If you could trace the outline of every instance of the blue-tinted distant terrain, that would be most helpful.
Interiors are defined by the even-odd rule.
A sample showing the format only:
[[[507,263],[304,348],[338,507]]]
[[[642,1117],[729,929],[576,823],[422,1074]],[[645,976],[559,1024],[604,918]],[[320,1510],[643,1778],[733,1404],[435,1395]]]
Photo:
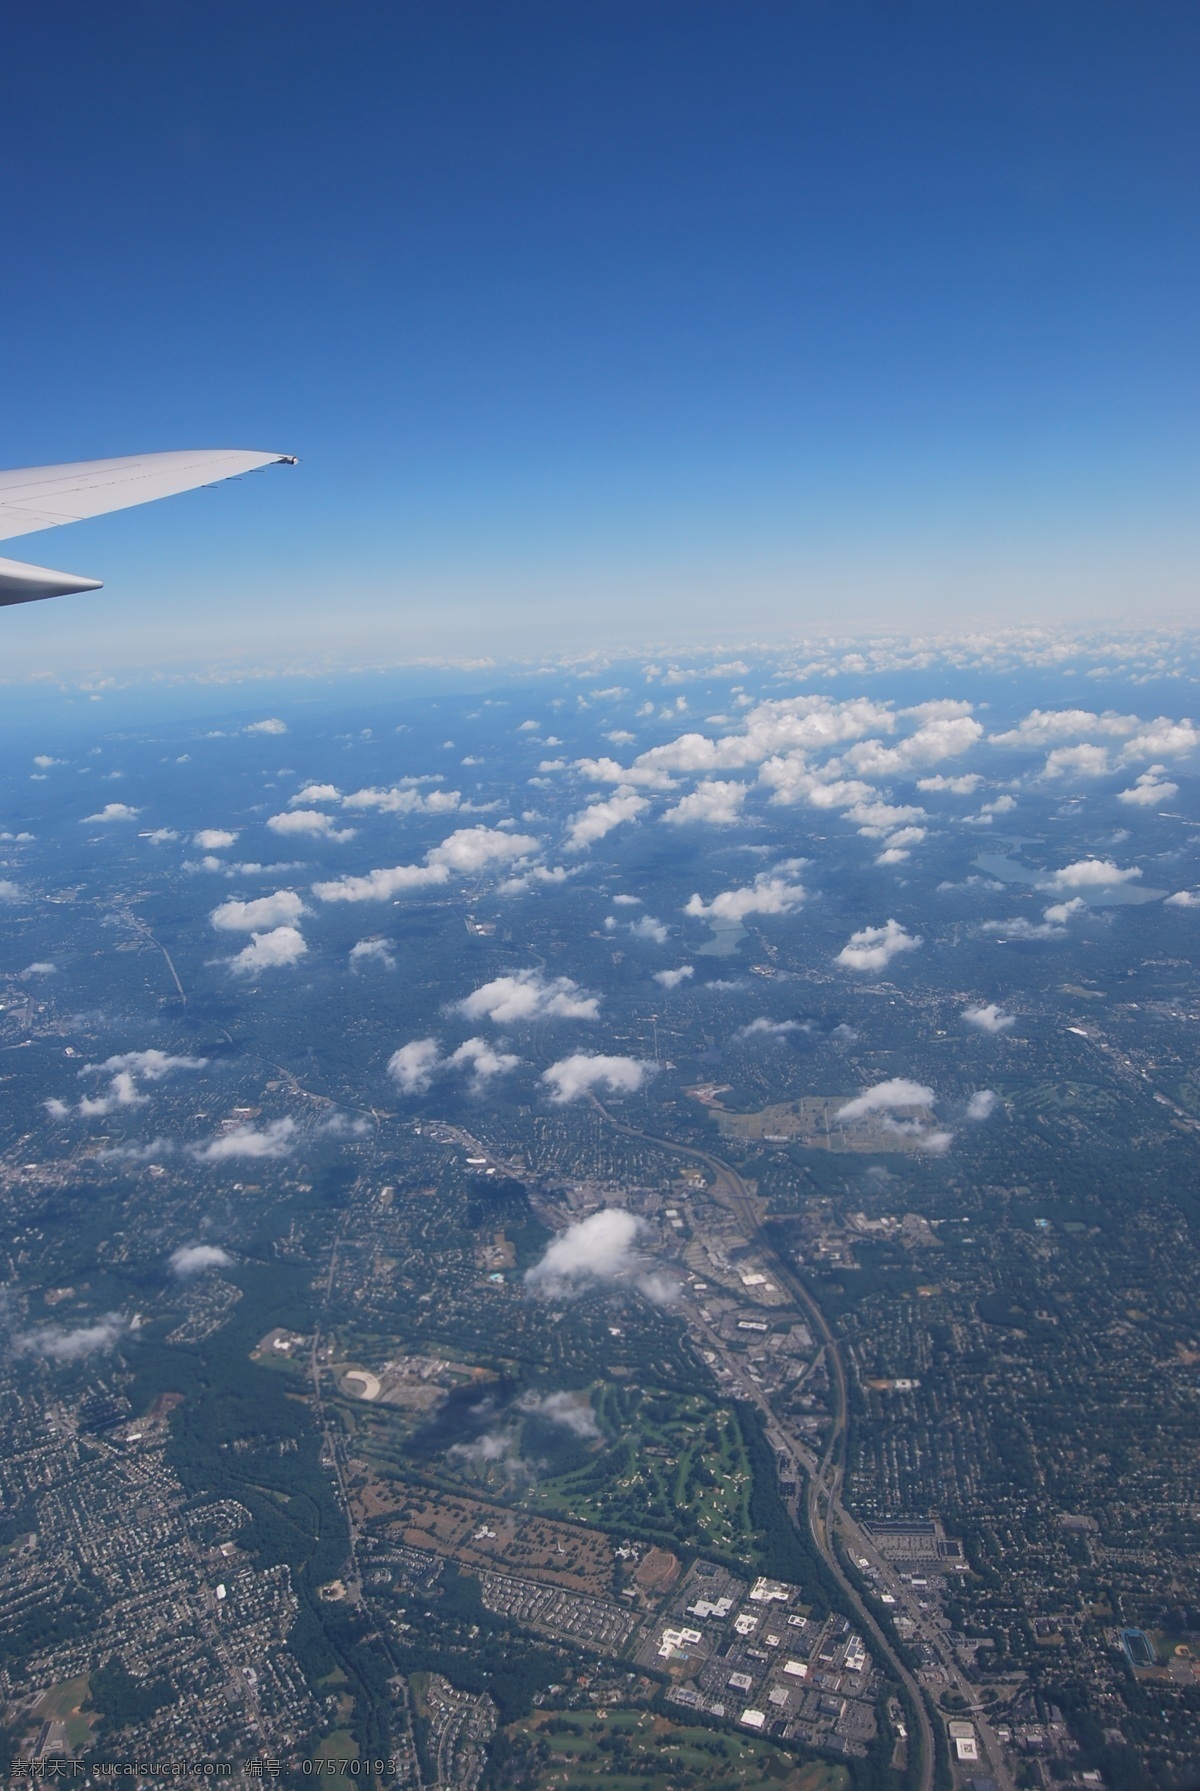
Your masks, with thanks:
[[[628,1708],[755,1735],[765,1775],[809,1761],[879,1786],[929,1774],[969,1706],[977,1755],[1008,1791],[1041,1759],[1121,1785],[1181,1783],[1200,1762],[1200,1605],[1194,1477],[1200,1144],[1197,653],[1187,637],[1074,644],[1027,636],[452,672],[405,685],[381,678],[150,699],[133,689],[8,728],[0,820],[0,1074],[3,1160],[6,1716],[12,1746],[30,1752],[43,1719],[76,1755],[177,1742],[236,1758],[380,1757],[380,1783],[430,1783],[430,1749],[451,1748],[459,1784],[548,1784],[541,1710],[589,1710],[592,1683]],[[776,1575],[814,1630],[790,1682],[750,1653],[720,1679],[723,1639],[670,1598],[705,1561],[716,1575]],[[158,1585],[177,1612],[151,1645],[137,1615]],[[129,1559],[88,1540],[103,1527],[138,1537]],[[944,1551],[920,1572],[922,1523]],[[809,1704],[808,1670],[838,1683]],[[538,1617],[525,1581],[560,1603]],[[898,1555],[886,1525],[917,1525]]]

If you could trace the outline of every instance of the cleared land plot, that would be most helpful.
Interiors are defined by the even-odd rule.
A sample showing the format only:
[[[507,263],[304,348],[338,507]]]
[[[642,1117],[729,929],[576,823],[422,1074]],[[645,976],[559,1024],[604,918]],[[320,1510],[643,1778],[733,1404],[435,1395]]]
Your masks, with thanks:
[[[386,1532],[407,1546],[445,1556],[475,1569],[488,1568],[538,1580],[571,1590],[603,1597],[611,1590],[614,1555],[612,1541],[598,1532],[471,1499],[396,1482],[372,1481],[357,1491],[352,1501],[360,1519],[387,1518]]]

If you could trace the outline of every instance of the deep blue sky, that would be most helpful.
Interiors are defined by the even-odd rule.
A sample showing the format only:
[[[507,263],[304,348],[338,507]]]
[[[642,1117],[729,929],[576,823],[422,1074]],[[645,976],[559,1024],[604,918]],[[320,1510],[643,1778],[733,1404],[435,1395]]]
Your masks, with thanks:
[[[54,666],[90,650],[109,660],[377,645],[379,653],[525,645],[535,627],[556,643],[846,624],[1189,613],[1196,589],[1198,13],[1195,5],[1038,0],[863,1],[515,0],[49,0],[9,12],[4,136],[3,466],[199,444],[262,447],[301,454],[301,468],[9,546],[9,554],[105,577],[107,593],[4,615],[11,664]]]

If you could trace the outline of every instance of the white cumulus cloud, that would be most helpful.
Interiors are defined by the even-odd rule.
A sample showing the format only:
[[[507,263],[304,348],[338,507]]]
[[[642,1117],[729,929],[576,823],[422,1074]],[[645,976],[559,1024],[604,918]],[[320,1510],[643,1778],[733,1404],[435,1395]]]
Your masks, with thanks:
[[[1055,748],[1048,755],[1042,774],[1045,779],[1053,779],[1067,775],[1090,777],[1106,775],[1109,770],[1108,749],[1103,746],[1085,743],[1076,746]]]
[[[686,915],[711,920],[741,921],[751,914],[777,915],[791,913],[803,903],[806,893],[803,886],[786,874],[763,872],[758,874],[752,884],[721,892],[706,904],[698,893],[692,895],[683,911]]]
[[[1143,874],[1139,867],[1120,868],[1114,861],[1089,858],[1071,863],[1040,882],[1039,888],[1060,890],[1084,888],[1098,888],[1115,886],[1140,878]]]
[[[253,932],[250,943],[232,959],[228,960],[229,970],[236,975],[255,976],[268,969],[290,967],[308,952],[307,944],[299,930],[293,926],[281,925],[267,932]]]
[[[250,1125],[239,1125],[209,1141],[206,1145],[195,1147],[192,1153],[199,1161],[218,1162],[240,1158],[263,1159],[278,1159],[288,1156],[294,1147],[297,1130],[295,1120],[285,1116],[260,1129]]]
[[[837,955],[835,962],[857,971],[868,971],[884,968],[896,955],[917,949],[923,943],[920,936],[910,935],[900,923],[890,917],[885,925],[860,929],[852,934],[848,943]]]
[[[994,1111],[999,1098],[991,1088],[974,1091],[969,1100],[966,1110],[968,1120],[979,1122],[986,1120]]]
[[[996,1003],[988,1003],[966,1008],[962,1016],[965,1022],[987,1033],[998,1034],[1013,1027],[1016,1022],[1016,1016],[1002,1012]]]
[[[1179,794],[1179,785],[1163,776],[1165,768],[1162,764],[1155,764],[1137,777],[1133,786],[1117,793],[1117,799],[1129,805],[1150,807],[1172,799]]]
[[[693,792],[685,796],[662,816],[663,821],[679,825],[698,823],[714,825],[729,825],[738,822],[748,787],[740,781],[707,779],[701,781]]]
[[[838,1109],[835,1114],[835,1120],[845,1122],[878,1112],[887,1112],[914,1107],[930,1109],[937,1099],[931,1088],[906,1078],[892,1078],[870,1087]]]
[[[287,725],[282,719],[275,717],[270,717],[248,725],[244,731],[251,735],[282,735],[288,731]]]
[[[1200,906],[1200,896],[1189,890],[1180,890],[1165,898],[1164,906],[1169,905],[1184,907]]]
[[[440,1068],[442,1060],[437,1041],[431,1037],[413,1041],[395,1051],[388,1061],[387,1072],[404,1095],[419,1095],[428,1092],[434,1077]]]
[[[639,1217],[619,1207],[604,1208],[569,1226],[550,1242],[541,1260],[525,1273],[525,1283],[530,1290],[551,1298],[569,1298],[585,1290],[589,1283],[622,1283],[634,1286],[657,1303],[667,1303],[675,1289],[661,1277],[648,1272],[644,1261],[633,1246],[646,1227]]]
[[[676,968],[663,970],[656,972],[653,979],[662,987],[669,990],[677,987],[694,976],[694,965],[686,964]]]
[[[112,1348],[130,1329],[129,1321],[120,1313],[110,1313],[91,1324],[72,1328],[55,1325],[40,1326],[12,1337],[12,1347],[18,1352],[36,1354],[54,1362],[65,1363],[77,1361],[89,1355]]]
[[[119,802],[110,802],[99,811],[84,817],[81,824],[96,823],[108,823],[135,820],[141,810]]]
[[[301,897],[291,890],[277,890],[272,894],[248,901],[230,900],[219,905],[210,915],[210,923],[216,930],[252,932],[283,924],[292,924],[307,911]]]
[[[173,1273],[180,1278],[185,1278],[211,1268],[227,1267],[232,1265],[234,1259],[223,1249],[213,1245],[195,1244],[178,1247],[169,1257],[169,1265]]]
[[[545,1018],[597,1019],[599,997],[588,995],[569,977],[547,978],[535,968],[492,979],[453,1006],[467,1019],[487,1018],[497,1025],[509,1025]]]
[[[193,836],[193,844],[209,851],[221,850],[232,846],[239,836],[237,831],[222,829],[208,828],[197,831]]]
[[[612,1093],[630,1093],[638,1091],[654,1069],[653,1065],[627,1056],[581,1053],[576,1053],[553,1064],[542,1074],[541,1081],[549,1088],[551,1100],[557,1104],[564,1104],[582,1096],[595,1087],[602,1087]]]
[[[286,836],[309,835],[341,843],[355,838],[355,830],[351,828],[339,828],[332,817],[323,810],[295,808],[281,812],[269,817],[266,824],[277,835]]]
[[[565,843],[568,851],[582,851],[606,836],[618,826],[634,820],[649,806],[647,800],[628,787],[620,786],[612,797],[590,805],[572,818]]]
[[[352,968],[356,970],[367,964],[377,963],[387,970],[395,970],[396,960],[391,943],[383,938],[369,938],[358,941],[350,950],[349,959]]]

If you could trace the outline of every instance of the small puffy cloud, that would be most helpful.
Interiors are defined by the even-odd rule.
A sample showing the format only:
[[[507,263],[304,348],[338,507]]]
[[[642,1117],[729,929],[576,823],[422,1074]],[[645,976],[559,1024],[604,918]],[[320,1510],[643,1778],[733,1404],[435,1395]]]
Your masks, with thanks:
[[[464,805],[460,791],[434,788],[423,792],[412,782],[406,780],[400,784],[387,788],[369,787],[353,792],[341,799],[343,807],[349,809],[370,809],[392,814],[431,813],[452,813]],[[317,800],[329,800],[320,796]]]
[[[1169,905],[1184,907],[1200,906],[1200,896],[1188,890],[1180,890],[1165,898],[1164,906]]]
[[[804,1023],[792,1020],[779,1022],[773,1021],[765,1017],[759,1017],[735,1031],[734,1038],[743,1040],[755,1037],[781,1038],[797,1032],[803,1032],[809,1030]]]
[[[482,986],[454,1005],[456,1011],[469,1019],[487,1018],[497,1025],[510,1025],[545,1018],[562,1018],[594,1020],[598,1017],[599,997],[588,995],[571,979],[564,976],[548,979],[538,970],[530,969],[497,978]]]
[[[445,1061],[447,1068],[461,1068],[470,1071],[472,1093],[479,1093],[496,1076],[510,1073],[520,1066],[522,1059],[516,1054],[498,1052],[482,1038],[474,1037],[464,1042]]]
[[[583,851],[624,823],[631,822],[649,806],[647,800],[628,787],[620,786],[612,797],[590,805],[572,818],[565,845],[568,851]]]
[[[19,1353],[37,1354],[48,1360],[60,1363],[75,1362],[95,1353],[111,1349],[130,1328],[129,1321],[120,1313],[108,1313],[92,1324],[72,1328],[56,1325],[41,1326],[13,1336],[12,1348]]]
[[[210,915],[211,926],[220,931],[239,931],[252,932],[283,924],[292,924],[307,911],[301,897],[291,890],[277,890],[272,894],[248,901],[230,900],[219,905]]]
[[[355,829],[338,828],[333,818],[323,810],[296,808],[269,816],[266,825],[278,835],[285,836],[309,835],[337,842],[345,842],[355,837]]]
[[[567,1227],[550,1242],[541,1260],[525,1273],[525,1285],[533,1292],[552,1298],[569,1298],[583,1292],[591,1282],[633,1285],[657,1303],[665,1303],[675,1290],[659,1276],[647,1273],[643,1260],[633,1246],[646,1227],[639,1217],[617,1206],[602,1209]]]
[[[169,1054],[154,1048],[112,1055],[102,1063],[86,1065],[83,1073],[114,1073],[128,1071],[146,1081],[158,1081],[173,1073],[181,1071],[198,1071],[208,1067],[208,1058]]]
[[[239,1125],[209,1141],[206,1145],[195,1147],[192,1153],[201,1162],[219,1162],[241,1158],[260,1159],[278,1159],[288,1156],[294,1148],[297,1129],[295,1120],[285,1116],[260,1129],[249,1125]]]
[[[539,841],[533,836],[513,833],[480,825],[459,829],[426,855],[431,868],[444,867],[449,871],[470,875],[494,865],[530,856],[538,850]]]
[[[535,1417],[564,1429],[581,1440],[597,1439],[601,1433],[587,1394],[558,1391],[542,1394],[529,1390],[516,1401],[517,1409],[526,1415]]]
[[[404,1095],[420,1095],[428,1092],[434,1077],[441,1065],[441,1056],[437,1041],[431,1037],[413,1041],[394,1052],[388,1061],[387,1072]]]
[[[420,865],[407,865],[375,870],[360,876],[345,876],[332,881],[314,883],[313,892],[323,903],[346,902],[385,901],[410,890],[444,884],[449,881],[449,871],[443,863]]]
[[[46,770],[52,767],[66,763],[65,761],[46,754],[36,754],[33,761],[39,769]]]
[[[12,879],[0,879],[0,900],[7,901],[15,901],[21,898],[21,889]]]
[[[956,776],[938,774],[917,780],[917,790],[929,793],[942,793],[965,796],[973,794],[985,780],[978,774],[967,774]]]
[[[675,968],[654,972],[654,980],[665,989],[674,989],[694,976],[694,966],[687,964]]]
[[[986,1120],[993,1113],[999,1098],[991,1088],[974,1091],[969,1100],[966,1110],[966,1116],[968,1120],[979,1122]]]
[[[275,717],[270,717],[248,725],[244,731],[250,735],[282,735],[288,731],[287,725],[282,719]]]
[[[1173,799],[1179,793],[1179,785],[1160,775],[1166,770],[1162,764],[1155,764],[1139,776],[1132,787],[1117,793],[1117,799],[1127,804],[1148,807],[1156,806],[1161,802]]]
[[[1085,911],[1087,904],[1081,897],[1075,897],[1063,902],[1047,906],[1044,911],[1044,919],[1052,925],[1061,925],[1074,916]]]
[[[1003,1013],[996,1003],[988,1003],[969,1007],[964,1010],[962,1018],[967,1023],[987,1033],[999,1034],[1013,1027],[1017,1021],[1014,1015]]]
[[[169,1265],[173,1273],[180,1278],[185,1278],[212,1268],[230,1267],[234,1260],[225,1250],[213,1245],[196,1244],[178,1247],[170,1256]]]
[[[158,828],[140,835],[153,845],[158,845],[175,842],[181,837],[177,830],[166,828]]]
[[[198,830],[193,836],[193,844],[207,851],[216,851],[232,846],[239,836],[237,831],[212,828]]]
[[[846,1122],[874,1113],[883,1113],[915,1107],[929,1109],[934,1105],[936,1098],[933,1089],[909,1079],[893,1078],[870,1087],[838,1109],[834,1115],[835,1121]]]
[[[561,866],[551,867],[533,865],[514,876],[506,879],[496,887],[498,896],[509,898],[528,893],[538,887],[561,884],[576,873]]]
[[[618,893],[611,898],[614,906],[640,906],[642,903],[642,898],[626,893]]]
[[[34,961],[18,974],[22,980],[57,974],[57,966],[51,961]]]
[[[357,970],[371,964],[379,964],[385,969],[393,971],[396,967],[396,960],[391,942],[383,938],[376,937],[360,940],[350,949],[349,958],[351,968]]]
[[[81,824],[98,823],[104,824],[135,820],[140,812],[138,808],[119,802],[110,802],[99,811],[84,817]]]
[[[576,1053],[553,1064],[542,1074],[541,1081],[550,1089],[550,1098],[556,1104],[565,1104],[586,1094],[594,1087],[602,1087],[612,1093],[633,1093],[640,1089],[654,1069],[653,1065],[630,1057],[599,1054]]]
[[[803,903],[806,893],[803,887],[789,876],[780,873],[764,872],[758,874],[752,884],[720,893],[706,904],[698,893],[691,896],[683,911],[686,915],[709,920],[741,921],[751,914],[777,915],[791,913]]]
[[[738,822],[748,787],[740,781],[707,779],[700,782],[694,791],[684,797],[673,807],[665,811],[662,817],[663,821],[678,825],[701,823],[713,825],[728,825]]]
[[[860,929],[852,934],[848,943],[837,955],[835,962],[856,971],[869,971],[884,968],[896,955],[917,949],[922,943],[921,936],[910,935],[900,923],[890,918],[885,925]]]
[[[289,799],[289,807],[296,807],[319,802],[330,803],[340,800],[340,792],[334,784],[313,782],[306,785]]]
[[[1053,779],[1066,775],[1073,775],[1077,777],[1093,777],[1107,775],[1109,768],[1108,751],[1106,747],[1092,744],[1081,744],[1076,746],[1056,748],[1049,753],[1042,774],[1045,779]]]
[[[1034,749],[1051,746],[1057,741],[1077,739],[1082,735],[1097,732],[1119,737],[1134,732],[1140,725],[1137,717],[1118,715],[1110,711],[1102,715],[1082,709],[1050,710],[1033,709],[1013,730],[990,736],[989,744]]]
[[[669,928],[661,921],[650,915],[644,915],[629,924],[627,929],[632,936],[659,945],[665,944],[669,938]]]
[[[228,962],[229,969],[234,975],[256,976],[266,969],[291,967],[308,952],[307,944],[299,930],[293,926],[283,925],[263,933],[253,932],[250,944]]]
[[[967,714],[934,716],[915,732],[894,746],[887,746],[879,740],[864,740],[851,747],[843,756],[854,771],[867,777],[899,774],[967,752],[983,737],[983,727]]]
[[[1166,717],[1159,717],[1143,730],[1128,740],[1121,753],[1121,762],[1126,763],[1140,759],[1159,759],[1184,757],[1200,744],[1200,730],[1188,719],[1175,722]]]
[[[1114,861],[1089,858],[1071,863],[1040,883],[1040,888],[1057,890],[1112,887],[1140,878],[1143,874],[1139,867],[1119,868]]]

